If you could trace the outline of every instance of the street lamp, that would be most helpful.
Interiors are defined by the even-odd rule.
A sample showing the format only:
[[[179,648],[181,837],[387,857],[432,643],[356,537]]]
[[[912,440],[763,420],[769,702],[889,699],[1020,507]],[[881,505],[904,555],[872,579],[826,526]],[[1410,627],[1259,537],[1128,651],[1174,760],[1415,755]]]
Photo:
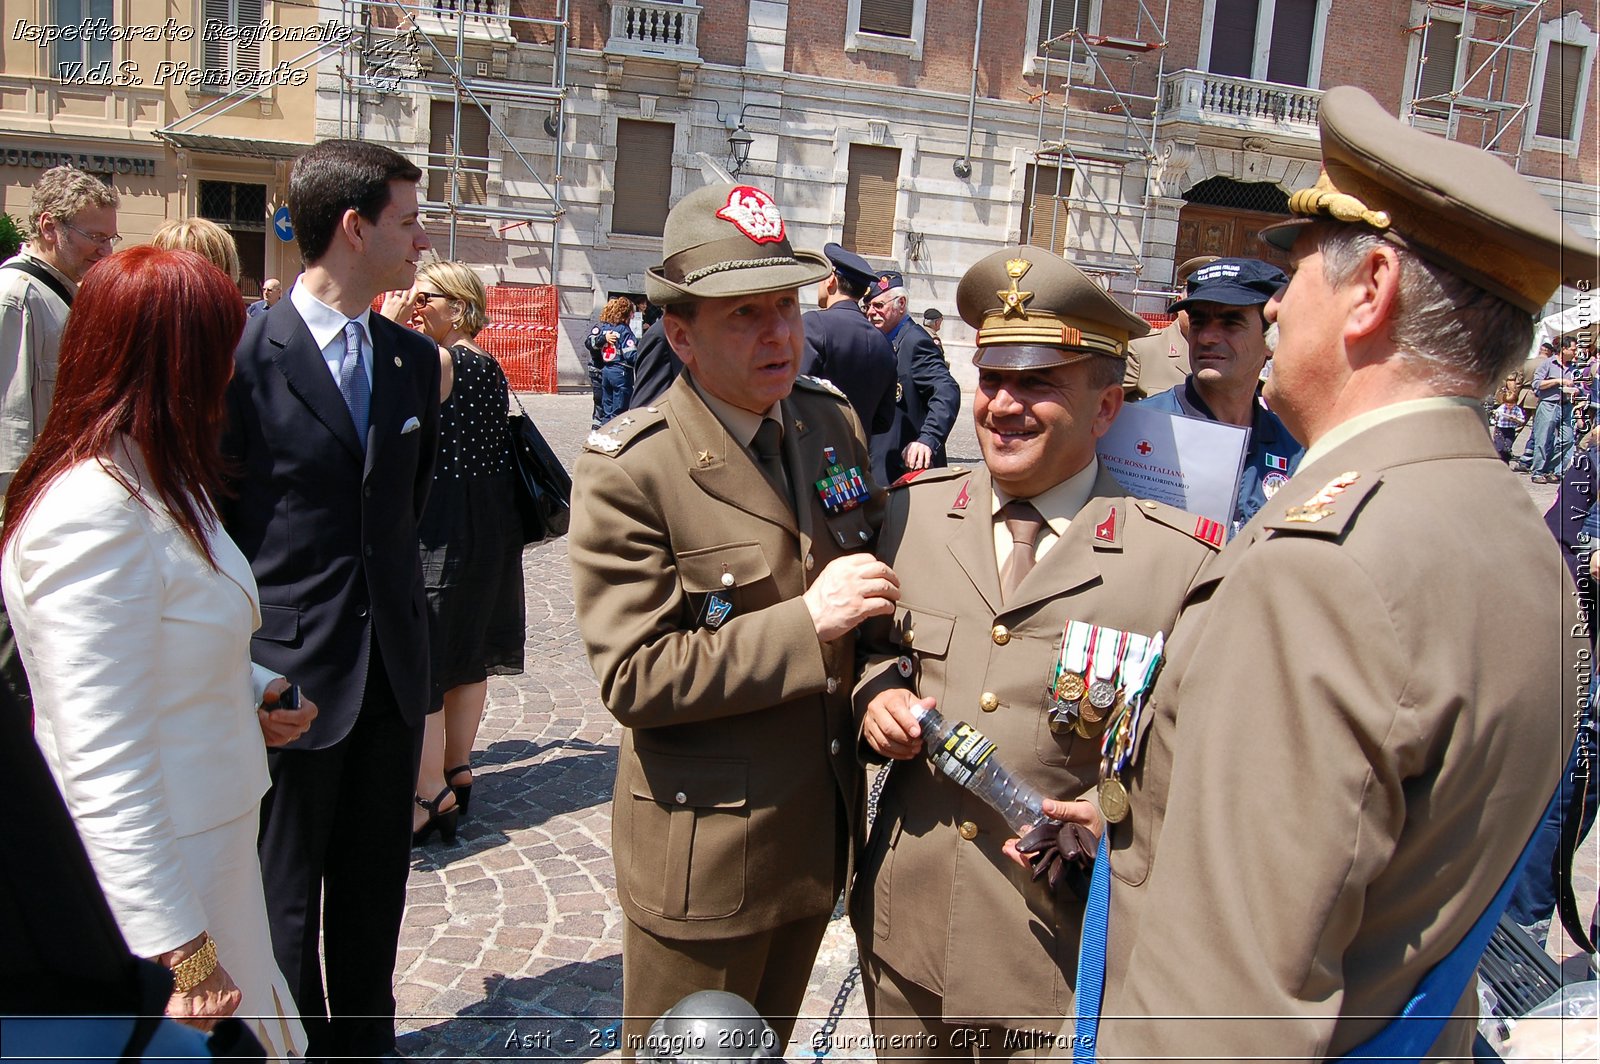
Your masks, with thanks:
[[[728,141],[733,165],[730,168],[731,175],[738,178],[748,160],[751,146],[754,138],[741,123],[729,134]]]

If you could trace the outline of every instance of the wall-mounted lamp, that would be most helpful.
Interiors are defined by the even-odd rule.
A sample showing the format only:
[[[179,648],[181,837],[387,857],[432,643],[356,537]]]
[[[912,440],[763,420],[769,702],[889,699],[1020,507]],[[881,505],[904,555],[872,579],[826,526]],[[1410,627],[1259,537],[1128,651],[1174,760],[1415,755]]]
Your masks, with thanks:
[[[727,136],[732,164],[729,169],[732,176],[738,177],[747,163],[754,138],[741,123]]]

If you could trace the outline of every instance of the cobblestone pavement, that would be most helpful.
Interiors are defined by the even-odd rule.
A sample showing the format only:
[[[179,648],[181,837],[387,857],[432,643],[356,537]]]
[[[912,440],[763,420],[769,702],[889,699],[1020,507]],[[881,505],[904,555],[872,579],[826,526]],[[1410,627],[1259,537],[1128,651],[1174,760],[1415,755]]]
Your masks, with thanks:
[[[526,673],[492,680],[476,753],[472,815],[452,847],[437,841],[415,852],[397,970],[400,1052],[407,1058],[481,1060],[616,1059],[621,995],[620,923],[610,851],[608,808],[620,729],[601,705],[578,638],[564,541],[532,548],[524,556],[528,630]],[[845,920],[835,915],[813,974],[802,1019],[787,1059],[872,1059],[861,992],[852,976],[856,952]],[[527,409],[563,460],[574,460],[590,425],[588,395],[524,396]],[[963,414],[947,448],[953,461],[973,461],[978,453],[969,417]],[[1587,895],[1593,898],[1594,839],[1582,863],[1592,872]],[[1545,506],[1554,489],[1529,486]],[[838,1025],[824,1033],[824,1023],[838,1005]]]

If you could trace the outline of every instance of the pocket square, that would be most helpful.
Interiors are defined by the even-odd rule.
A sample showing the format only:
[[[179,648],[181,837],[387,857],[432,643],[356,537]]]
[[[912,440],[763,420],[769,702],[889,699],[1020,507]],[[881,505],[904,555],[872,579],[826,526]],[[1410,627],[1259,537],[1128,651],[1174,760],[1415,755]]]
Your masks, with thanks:
[[[417,417],[413,416],[406,420],[401,430],[402,435],[418,430],[420,427],[420,423]]]

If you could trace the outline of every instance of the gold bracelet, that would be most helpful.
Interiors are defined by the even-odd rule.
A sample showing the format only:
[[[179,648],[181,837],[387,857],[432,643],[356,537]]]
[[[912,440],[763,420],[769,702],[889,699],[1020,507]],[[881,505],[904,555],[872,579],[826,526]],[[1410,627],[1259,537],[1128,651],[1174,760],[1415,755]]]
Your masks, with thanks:
[[[204,941],[196,951],[171,968],[174,979],[174,993],[185,993],[210,978],[217,968],[217,960],[215,943],[209,933],[203,932]]]

